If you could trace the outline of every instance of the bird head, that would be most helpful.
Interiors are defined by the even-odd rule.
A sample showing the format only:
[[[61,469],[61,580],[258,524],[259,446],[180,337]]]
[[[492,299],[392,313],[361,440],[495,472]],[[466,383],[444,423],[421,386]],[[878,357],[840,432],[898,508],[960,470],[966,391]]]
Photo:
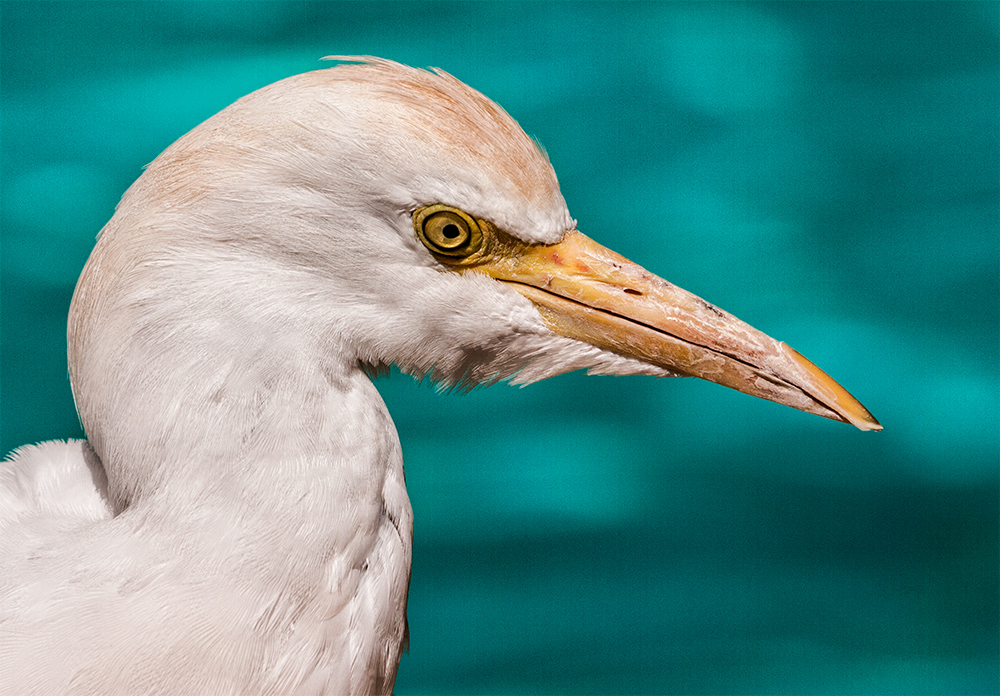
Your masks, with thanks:
[[[882,427],[856,399],[797,352],[583,236],[568,211],[552,166],[539,146],[494,102],[446,73],[413,69],[386,60],[364,59],[288,78],[248,95],[191,131],[160,155],[127,192],[96,246],[75,292],[69,330],[71,376],[80,415],[99,452],[101,435],[126,411],[153,410],[163,432],[207,422],[215,428],[232,421],[232,409],[213,416],[219,404],[251,410],[283,391],[295,392],[313,372],[333,380],[340,367],[397,365],[405,372],[464,387],[507,379],[522,384],[577,369],[617,375],[693,376],[868,430]]]

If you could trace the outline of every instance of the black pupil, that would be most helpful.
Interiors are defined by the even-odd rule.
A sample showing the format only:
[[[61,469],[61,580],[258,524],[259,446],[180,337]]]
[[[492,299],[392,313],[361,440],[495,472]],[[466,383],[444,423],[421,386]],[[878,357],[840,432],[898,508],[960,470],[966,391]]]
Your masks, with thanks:
[[[455,224],[447,224],[442,230],[444,237],[450,239],[454,239],[458,237],[461,233],[459,227]]]

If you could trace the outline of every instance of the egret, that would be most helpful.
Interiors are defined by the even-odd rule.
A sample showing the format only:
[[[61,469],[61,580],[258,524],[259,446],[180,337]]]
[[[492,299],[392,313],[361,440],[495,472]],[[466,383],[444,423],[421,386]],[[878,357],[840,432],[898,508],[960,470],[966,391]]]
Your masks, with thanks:
[[[859,402],[796,351],[594,242],[576,229],[547,156],[497,104],[444,72],[415,69],[382,59],[340,57],[341,65],[280,80],[239,100],[188,133],[157,157],[126,193],[101,234],[77,284],[67,322],[70,380],[87,441],[51,442],[19,449],[0,468],[0,694],[390,694],[407,640],[406,606],[411,562],[412,520],[397,433],[370,376],[394,364],[406,373],[460,388],[507,380],[520,385],[577,369],[610,375],[694,376],[867,430],[882,428]]]

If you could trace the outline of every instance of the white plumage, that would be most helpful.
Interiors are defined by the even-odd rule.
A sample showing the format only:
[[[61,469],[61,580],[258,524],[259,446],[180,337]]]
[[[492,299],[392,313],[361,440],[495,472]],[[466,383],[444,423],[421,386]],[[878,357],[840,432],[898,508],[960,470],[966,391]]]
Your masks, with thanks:
[[[334,694],[391,692],[405,638],[412,522],[396,430],[367,374],[395,363],[405,372],[457,385],[536,380],[579,368],[610,374],[695,375],[867,429],[880,427],[860,404],[795,352],[576,233],[548,159],[501,108],[454,78],[375,59],[288,78],[245,97],[187,134],[158,157],[126,193],[81,275],[69,315],[70,380],[88,442],[55,442],[19,449],[0,469],[0,694]],[[440,210],[437,238],[420,218]],[[449,245],[460,232],[470,236],[457,255]]]

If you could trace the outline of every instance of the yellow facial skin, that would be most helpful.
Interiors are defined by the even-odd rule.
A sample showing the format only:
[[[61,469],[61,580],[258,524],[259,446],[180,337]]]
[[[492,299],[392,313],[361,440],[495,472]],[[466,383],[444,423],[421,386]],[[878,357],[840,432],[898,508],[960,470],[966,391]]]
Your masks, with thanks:
[[[458,210],[439,205],[420,209],[413,215],[417,234],[438,260],[459,272],[480,272],[499,280],[532,301],[553,332],[679,373],[712,381],[737,390],[824,417],[850,423],[863,430],[882,430],[880,423],[839,384],[789,346],[771,338],[733,316],[658,277],[573,229],[558,244],[526,244],[483,220],[477,220]],[[437,229],[425,231],[421,227],[429,218]],[[435,240],[444,241],[450,248],[435,249]],[[448,224],[448,236],[442,237],[442,229]],[[462,252],[455,254],[454,249],[465,244]],[[465,237],[456,243],[454,234]]]

